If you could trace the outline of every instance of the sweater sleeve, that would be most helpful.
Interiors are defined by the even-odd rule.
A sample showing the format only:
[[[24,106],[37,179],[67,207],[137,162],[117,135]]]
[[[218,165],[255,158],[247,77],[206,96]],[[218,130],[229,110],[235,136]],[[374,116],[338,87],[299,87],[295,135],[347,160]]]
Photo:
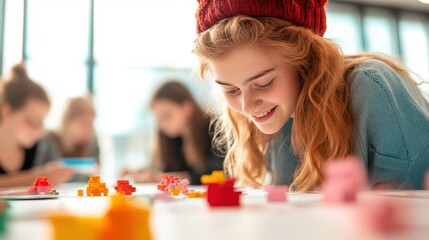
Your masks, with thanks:
[[[389,182],[399,188],[410,188],[422,189],[424,171],[428,168],[429,156],[429,105],[415,86],[403,79],[392,69],[386,64],[377,60],[371,60],[356,67],[350,76],[351,104],[355,127],[354,140],[354,153],[362,159],[368,168],[370,184]]]

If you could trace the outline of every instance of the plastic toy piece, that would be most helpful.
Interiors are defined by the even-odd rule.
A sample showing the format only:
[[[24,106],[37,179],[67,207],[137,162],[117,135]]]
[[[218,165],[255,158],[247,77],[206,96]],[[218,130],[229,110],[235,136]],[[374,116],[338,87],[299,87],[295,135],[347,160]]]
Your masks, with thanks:
[[[149,218],[150,214],[149,209],[141,204],[136,204],[127,198],[117,196],[111,197],[111,206],[105,215],[99,239],[108,240],[115,240],[119,239],[130,240],[151,240],[152,238],[150,230]]]
[[[166,191],[168,192],[170,187],[173,187],[175,183],[178,183],[179,181],[179,179],[178,178],[171,175],[163,175],[160,183],[157,187],[158,190],[162,191]],[[173,185],[169,185],[172,184],[174,184]]]
[[[288,191],[288,186],[267,186],[266,185],[265,190],[267,193],[267,201],[270,202],[286,202],[287,200],[286,194]]]
[[[181,194],[185,194],[188,190],[189,180],[187,179],[178,179],[178,178],[171,175],[163,175],[160,184],[158,184],[157,189],[161,191],[165,191],[170,193],[170,194],[174,196],[178,196],[181,192]]]
[[[0,239],[2,239],[2,235],[4,234],[6,230],[7,212],[8,204],[4,201],[0,200]]]
[[[102,223],[102,219],[100,218],[83,217],[70,215],[63,213],[65,214],[57,214],[48,217],[53,228],[53,240],[73,240],[77,239],[84,240],[99,239],[99,235]]]
[[[225,177],[223,171],[214,171],[209,175],[205,175],[201,176],[201,183],[205,185],[209,184],[210,183],[224,183],[225,181]]]
[[[116,192],[118,193],[122,192],[125,195],[132,195],[133,192],[136,192],[136,188],[131,185],[130,186],[129,180],[117,180],[117,185],[115,187]]]
[[[325,203],[331,204],[348,203],[356,202],[357,196],[358,191],[366,190],[368,185],[367,180],[367,175],[361,163],[361,161],[356,158],[352,157],[346,157],[345,159],[341,159],[334,161],[329,162],[326,166],[326,178],[323,184],[321,189]]]
[[[409,206],[397,201],[390,199],[386,198],[384,199],[370,202],[366,203],[359,209],[361,224],[363,227],[364,232],[375,233],[384,235],[398,233],[408,231],[411,227],[408,223],[412,216],[410,216],[410,211]]]
[[[77,196],[81,196],[79,197],[83,196],[83,190],[82,189],[78,189],[77,192]]]
[[[108,196],[108,188],[106,187],[106,183],[100,182],[100,177],[98,176],[91,176],[86,189],[86,195],[89,196]]]
[[[235,179],[228,179],[223,183],[209,183],[207,186],[207,201],[211,207],[238,206],[240,206],[240,198],[241,192],[236,192],[234,189],[234,185]]]
[[[206,192],[194,191],[189,191],[184,194],[184,195],[188,197],[189,198],[203,198],[207,197],[207,193]]]
[[[50,184],[47,177],[37,177],[34,182],[32,186],[28,188],[27,192],[31,194],[50,194],[51,188],[52,190],[53,186],[51,183]]]
[[[48,217],[54,229],[54,240],[72,240],[76,239],[83,240],[111,240],[115,239],[132,240],[151,240],[152,236],[150,230],[150,226],[149,219],[150,213],[148,208],[139,203],[135,203],[129,198],[118,196],[112,196],[110,207],[103,217],[95,218],[77,216],[66,214],[59,214]]]
[[[59,195],[59,193],[54,189],[52,189],[50,193],[50,195]]]

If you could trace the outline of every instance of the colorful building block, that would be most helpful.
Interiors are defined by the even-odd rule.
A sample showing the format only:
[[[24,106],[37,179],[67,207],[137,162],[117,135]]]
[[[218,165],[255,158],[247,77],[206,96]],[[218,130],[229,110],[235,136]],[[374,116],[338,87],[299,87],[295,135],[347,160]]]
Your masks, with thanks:
[[[267,201],[270,202],[286,202],[287,200],[287,198],[286,193],[287,193],[289,189],[288,186],[267,186],[266,185],[265,190],[267,193]]]
[[[151,240],[152,238],[150,227],[150,213],[149,208],[131,198],[126,198],[122,196],[112,196],[110,207],[103,217],[84,217],[67,214],[57,214],[49,216],[49,219],[53,228],[53,233],[54,240],[72,240],[76,239],[83,240],[111,240],[115,239],[130,240]]]
[[[77,192],[77,196],[85,196],[83,194],[83,190],[82,189],[78,189]]]
[[[34,182],[32,187],[31,185],[27,190],[28,193],[33,194],[50,194],[50,192],[53,187],[54,186],[50,183],[49,182],[47,177],[37,177]]]
[[[116,196],[111,197],[111,206],[105,215],[100,233],[100,239],[105,240],[115,240],[119,239],[128,240],[151,240],[152,238],[149,219],[150,215],[149,208],[140,203],[135,203],[127,198]]]
[[[8,205],[5,201],[1,200],[0,201],[0,239],[2,239],[2,234],[3,236],[6,231],[7,215],[7,211]]]
[[[326,175],[325,176],[325,180],[322,185],[321,190],[323,197],[324,203],[330,203],[334,204],[356,202],[358,192],[364,190],[368,188],[367,178],[367,174],[360,160],[356,158],[352,157],[347,157],[344,159],[340,159],[333,161],[328,162],[325,168]]]
[[[361,224],[363,232],[368,232],[372,234],[381,234],[385,236],[389,234],[393,234],[403,232],[410,230],[411,226],[409,225],[409,221],[413,218],[410,214],[409,206],[402,202],[397,201],[394,199],[384,198],[362,204],[359,209],[359,213]]]
[[[133,192],[136,192],[136,188],[131,185],[130,186],[129,180],[117,180],[117,186],[116,184],[115,189],[117,193],[121,192],[126,195],[132,195]]]
[[[53,240],[73,240],[77,239],[82,240],[98,240],[100,234],[102,223],[102,218],[86,217],[70,215],[66,213],[62,214],[58,214],[52,215],[48,218],[52,226],[53,232]]]
[[[224,183],[225,181],[225,177],[223,171],[214,171],[209,175],[205,175],[201,176],[201,183],[205,185],[211,183]]]
[[[189,191],[183,194],[189,198],[203,198],[207,197],[207,193],[206,192],[196,191],[190,190],[192,191]]]
[[[188,190],[189,180],[187,179],[180,179],[171,175],[163,175],[161,181],[157,187],[158,190],[163,191],[169,192],[172,195],[177,196],[180,194],[185,194]]]
[[[228,179],[223,183],[208,183],[207,186],[207,201],[211,207],[235,206],[240,206],[240,198],[241,192],[238,192],[234,190],[234,185],[235,179]]]
[[[106,187],[106,183],[100,182],[100,177],[98,176],[91,176],[86,189],[86,195],[89,196],[108,196],[109,189]]]
[[[59,195],[59,193],[54,189],[52,189],[50,193],[50,195]]]

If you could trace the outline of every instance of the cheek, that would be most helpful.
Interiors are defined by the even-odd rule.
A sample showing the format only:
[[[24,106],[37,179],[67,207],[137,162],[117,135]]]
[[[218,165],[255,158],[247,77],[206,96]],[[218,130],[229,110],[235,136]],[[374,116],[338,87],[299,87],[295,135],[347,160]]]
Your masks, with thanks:
[[[229,96],[225,96],[225,99],[227,103],[228,107],[237,112],[242,112],[242,108],[241,103],[240,96],[233,96],[235,97]]]

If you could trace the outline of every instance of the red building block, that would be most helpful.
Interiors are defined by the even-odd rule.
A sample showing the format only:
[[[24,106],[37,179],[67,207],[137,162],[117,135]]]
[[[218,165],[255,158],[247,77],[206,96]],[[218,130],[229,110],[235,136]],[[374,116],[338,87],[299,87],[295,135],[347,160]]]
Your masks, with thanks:
[[[51,191],[53,187],[54,186],[50,183],[49,182],[47,177],[37,177],[34,182],[33,185],[34,186],[29,187],[27,191],[32,194],[50,194]]]
[[[237,206],[240,206],[240,198],[241,192],[236,192],[234,189],[234,185],[235,179],[228,179],[223,183],[211,183],[207,184],[207,201],[211,207]]]
[[[129,180],[117,180],[117,185],[114,187],[117,193],[122,192],[126,195],[132,195],[133,192],[136,192],[136,188],[129,184]]]

